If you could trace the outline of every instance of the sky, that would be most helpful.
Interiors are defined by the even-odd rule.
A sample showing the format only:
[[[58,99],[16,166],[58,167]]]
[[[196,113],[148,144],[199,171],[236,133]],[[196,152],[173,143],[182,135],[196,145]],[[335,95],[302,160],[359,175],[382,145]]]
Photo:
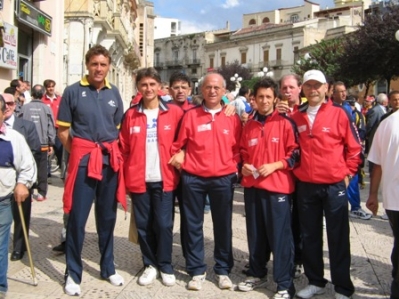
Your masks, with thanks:
[[[281,0],[277,1],[263,0],[150,0],[154,5],[155,15],[167,18],[178,18],[181,22],[181,33],[184,34],[212,30],[221,29],[226,27],[226,22],[230,21],[230,30],[236,30],[242,27],[242,14],[273,10],[281,8],[297,6],[303,5],[303,0]],[[311,2],[319,3],[321,9],[333,7],[334,0],[314,0]]]

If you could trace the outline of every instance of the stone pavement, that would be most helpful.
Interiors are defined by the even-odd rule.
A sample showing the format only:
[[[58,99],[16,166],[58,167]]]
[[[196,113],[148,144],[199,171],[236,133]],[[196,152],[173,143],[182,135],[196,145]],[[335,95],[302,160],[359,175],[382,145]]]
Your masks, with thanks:
[[[108,282],[100,279],[98,262],[100,257],[97,245],[97,239],[93,210],[86,227],[86,236],[82,255],[84,267],[81,298],[163,298],[272,298],[275,290],[272,274],[272,266],[269,262],[269,274],[267,286],[248,293],[229,290],[222,291],[218,289],[213,271],[213,247],[211,214],[206,214],[204,224],[207,271],[207,279],[201,291],[197,292],[185,290],[189,277],[184,270],[185,262],[181,252],[179,227],[180,215],[176,214],[174,232],[173,263],[177,280],[176,286],[164,287],[159,279],[152,285],[147,287],[138,286],[137,280],[142,270],[142,262],[138,246],[131,243],[127,240],[130,212],[126,221],[124,211],[119,208],[115,234],[115,260],[117,270],[125,279],[124,287],[114,287]],[[70,298],[62,292],[65,267],[64,255],[57,255],[52,251],[52,247],[59,244],[62,221],[62,199],[63,186],[60,178],[54,177],[53,184],[49,186],[48,200],[41,202],[33,202],[30,238],[32,253],[39,286],[33,286],[27,253],[21,261],[10,262],[8,271],[9,287],[7,298]],[[392,235],[388,222],[376,217],[368,221],[350,219],[352,262],[351,273],[356,289],[355,298],[389,298],[391,268],[390,263],[390,255],[392,247]],[[236,189],[233,219],[233,241],[235,265],[231,274],[232,282],[237,284],[246,277],[242,272],[248,259],[242,189]],[[298,291],[307,284],[307,278],[303,275],[294,281]],[[313,297],[330,299],[334,298],[333,286],[329,283],[326,294]],[[325,278],[330,278],[327,246],[325,244],[324,253],[326,269]],[[363,206],[368,192],[367,188],[362,190]]]

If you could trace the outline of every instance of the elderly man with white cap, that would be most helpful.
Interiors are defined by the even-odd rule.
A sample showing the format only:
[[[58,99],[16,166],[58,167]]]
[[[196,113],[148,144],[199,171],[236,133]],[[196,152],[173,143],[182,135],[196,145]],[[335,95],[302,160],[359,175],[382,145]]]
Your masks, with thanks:
[[[350,277],[350,267],[351,259],[349,237],[348,202],[346,190],[352,176],[356,174],[360,159],[361,147],[359,143],[355,129],[349,117],[343,108],[326,99],[327,86],[326,79],[323,73],[317,70],[309,70],[304,75],[302,88],[307,101],[291,116],[297,126],[299,135],[299,143],[301,150],[300,165],[293,171],[298,180],[297,191],[299,218],[301,226],[303,242],[302,257],[305,274],[309,281],[309,285],[297,293],[298,298],[311,298],[315,295],[324,293],[327,281],[324,277],[323,250],[323,213],[326,220],[332,283],[335,287],[335,298],[340,299],[350,298],[354,292],[354,286]]]

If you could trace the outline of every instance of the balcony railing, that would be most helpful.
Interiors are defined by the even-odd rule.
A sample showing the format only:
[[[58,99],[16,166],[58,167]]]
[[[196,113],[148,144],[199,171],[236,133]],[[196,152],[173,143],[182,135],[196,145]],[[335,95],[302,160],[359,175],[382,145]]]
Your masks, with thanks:
[[[178,66],[183,66],[183,64],[184,64],[182,60],[176,59],[175,60],[167,61],[166,60],[165,65],[169,67]]]
[[[201,60],[199,59],[187,59],[186,62],[187,65],[197,65],[201,64]]]

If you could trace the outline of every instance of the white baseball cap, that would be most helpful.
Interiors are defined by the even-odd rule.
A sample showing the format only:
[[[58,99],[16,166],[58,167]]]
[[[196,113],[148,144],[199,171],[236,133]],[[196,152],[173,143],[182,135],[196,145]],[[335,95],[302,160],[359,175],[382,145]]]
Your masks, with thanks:
[[[305,73],[303,77],[303,83],[305,83],[310,80],[314,80],[324,84],[325,83],[327,83],[326,79],[324,75],[321,71],[317,70],[310,70],[306,72]]]

